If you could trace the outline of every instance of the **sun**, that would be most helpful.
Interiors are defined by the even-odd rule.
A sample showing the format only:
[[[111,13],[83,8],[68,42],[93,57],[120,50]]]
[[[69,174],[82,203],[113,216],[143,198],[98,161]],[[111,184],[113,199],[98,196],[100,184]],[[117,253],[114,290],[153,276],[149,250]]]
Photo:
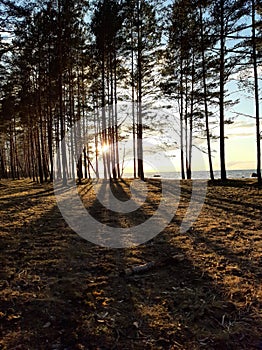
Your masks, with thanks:
[[[109,149],[109,145],[105,143],[106,144],[101,145],[100,150],[101,153],[107,153]]]

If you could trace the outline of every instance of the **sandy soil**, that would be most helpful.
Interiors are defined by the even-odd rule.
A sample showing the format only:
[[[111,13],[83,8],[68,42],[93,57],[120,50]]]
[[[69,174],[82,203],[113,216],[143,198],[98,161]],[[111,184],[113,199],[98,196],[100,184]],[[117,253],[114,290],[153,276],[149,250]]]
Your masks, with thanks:
[[[245,180],[232,180],[223,185],[218,181],[209,185],[204,206],[196,222],[188,232],[180,234],[179,227],[189,203],[191,188],[190,182],[184,181],[178,210],[173,220],[156,238],[136,248],[112,249],[99,247],[81,238],[69,228],[59,212],[51,184],[39,185],[26,180],[12,181],[0,180],[0,245],[1,249],[0,290],[0,349],[60,350],[87,349],[240,349],[262,349],[262,238],[261,215],[262,204],[261,189],[256,188],[255,179]],[[115,216],[100,206],[88,183],[78,187],[85,204],[96,218],[108,224],[117,225],[126,225],[122,215]],[[127,222],[131,225],[147,219],[158,206],[160,194],[159,180],[149,182],[149,194],[141,215],[129,214]],[[162,261],[163,263],[142,272],[129,275],[124,274],[125,269],[152,261]],[[128,182],[118,182],[115,190],[120,199],[128,198]],[[182,253],[182,261],[171,261],[166,258]]]

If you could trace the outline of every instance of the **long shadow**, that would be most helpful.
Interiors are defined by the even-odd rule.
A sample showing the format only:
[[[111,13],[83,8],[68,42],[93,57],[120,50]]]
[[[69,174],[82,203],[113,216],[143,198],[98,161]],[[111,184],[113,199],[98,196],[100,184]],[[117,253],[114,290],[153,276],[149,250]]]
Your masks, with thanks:
[[[252,275],[252,279],[255,280],[258,286],[262,284],[262,275],[261,271],[262,265],[260,261],[252,262],[249,255],[254,249],[245,247],[244,251],[237,254],[231,249],[228,248],[223,240],[226,236],[226,232],[224,237],[220,235],[218,237],[214,237],[213,233],[210,233],[210,236],[214,238],[214,240],[208,237],[208,233],[204,235],[200,230],[195,230],[191,233],[192,243],[193,245],[197,246],[203,243],[206,244],[208,250],[215,252],[219,256],[223,258],[220,268],[226,270],[227,265],[237,265],[237,267],[233,269],[233,275],[243,277],[247,274],[250,278],[250,272]]]
[[[213,186],[226,187],[232,187],[239,188],[243,187],[248,188],[254,188],[261,189],[261,185],[260,187],[257,182],[258,181],[251,178],[249,179],[227,179],[226,181],[217,179],[218,180],[210,180],[208,181],[209,187]]]
[[[42,215],[36,219],[32,219],[25,227],[20,222],[15,230],[13,227],[7,228],[1,243],[1,258],[2,262],[1,279],[1,302],[0,307],[1,313],[0,328],[2,336],[0,343],[4,348],[11,349],[25,348],[44,349],[63,349],[67,348],[76,349],[78,342],[76,335],[76,329],[79,322],[82,318],[80,310],[84,308],[86,312],[93,313],[93,308],[86,306],[86,299],[83,303],[83,291],[89,278],[99,276],[99,268],[94,260],[98,250],[101,259],[102,250],[83,240],[67,227],[54,201],[48,208],[42,207]],[[28,199],[26,194],[18,204],[16,200],[11,201],[10,206],[16,205],[17,210],[28,207],[26,203]],[[107,342],[107,338],[101,336],[101,342]],[[44,191],[40,191],[39,201],[42,197]],[[89,334],[89,330],[85,330],[85,335]],[[94,336],[90,332],[90,339]],[[94,255],[93,247],[96,251]]]
[[[219,329],[222,333],[226,333],[225,338],[214,337],[210,336],[210,330],[208,338],[204,337],[205,331],[203,334],[203,339],[198,340],[194,339],[195,347],[198,342],[198,346],[206,346],[206,348],[233,348],[259,348],[255,343],[259,341],[259,336],[252,346],[252,339],[249,339],[249,334],[250,330],[247,326],[246,334],[238,333],[237,330],[237,324],[242,322],[241,317],[236,316],[241,313],[243,318],[250,318],[251,312],[245,310],[241,311],[231,300],[230,297],[226,298],[224,294],[224,290],[217,283],[215,278],[209,278],[206,282],[206,277],[203,278],[204,271],[191,263],[193,262],[185,259],[185,265],[188,266],[188,272],[190,276],[189,281],[196,275],[196,280],[199,280],[201,285],[204,283],[203,291],[197,293],[200,293],[201,297],[197,297],[196,306],[192,308],[187,303],[186,310],[189,315],[200,308],[201,309],[200,314],[201,318],[207,312],[205,326],[211,323],[213,327],[218,333]],[[176,250],[172,251],[169,241],[165,243],[162,238],[160,244],[153,241],[151,242],[142,249],[135,249],[135,253],[136,257],[135,261],[139,260],[139,254],[140,256],[141,262],[143,262],[143,254],[146,260],[151,256],[152,259],[162,258],[178,251],[183,251],[178,245]],[[128,255],[130,255],[130,250],[127,250],[126,256],[123,260],[123,267],[128,263]],[[157,273],[157,280],[162,286],[162,284],[166,286],[165,279],[161,282]],[[171,340],[162,339],[163,344],[172,344]],[[203,327],[202,318],[198,320],[200,328]],[[201,300],[204,300],[205,307],[198,304]],[[143,319],[142,323],[144,323],[145,328],[148,327],[147,322]],[[140,301],[142,303],[146,298],[146,294]],[[181,291],[181,287],[173,287],[179,291]],[[135,280],[142,281],[140,277],[133,279]],[[169,290],[162,293],[172,293]],[[228,317],[227,323],[225,323],[225,317]],[[197,333],[190,335],[194,338]],[[192,289],[192,285],[185,288]],[[244,337],[247,345],[243,343]],[[193,284],[193,290],[197,289]],[[206,297],[207,290],[209,291],[208,296]],[[217,304],[213,301],[218,299]],[[134,324],[137,326],[137,322],[135,320]],[[194,316],[193,320],[196,320],[196,316]],[[185,340],[181,343],[185,345]],[[231,254],[228,250],[228,256]],[[184,267],[183,269],[183,277],[184,275]],[[169,277],[169,281],[173,280]],[[175,284],[175,280],[171,282]],[[185,299],[189,296],[185,295]],[[213,311],[209,311],[210,307]],[[181,333],[185,332],[185,328]],[[138,319],[141,319],[141,314]],[[154,274],[153,279],[155,283]],[[140,282],[139,291],[140,289],[141,283]],[[174,341],[178,344],[180,342]],[[129,326],[133,329],[132,325]],[[254,324],[256,321],[254,318]]]
[[[256,217],[250,212],[253,210],[261,210],[261,204],[256,204],[248,202],[244,202],[240,197],[237,201],[231,198],[227,198],[224,196],[214,195],[209,192],[207,195],[208,200],[206,203],[211,209],[215,207],[224,211],[238,215],[238,214],[242,215],[247,212],[247,208],[249,210],[249,215],[250,219],[254,219]],[[192,193],[192,189],[184,188],[181,193],[181,198],[188,198]],[[241,188],[247,188],[254,189],[254,186],[244,186],[242,182],[240,189]],[[195,195],[195,200],[198,200],[200,204],[202,201],[202,197],[197,198]],[[213,187],[217,188],[222,187],[226,187],[225,183],[223,186],[218,185]],[[238,188],[236,185],[231,187]],[[234,183],[235,184],[235,180]]]
[[[238,238],[242,235],[241,238],[251,242],[253,239],[252,235],[245,235],[241,234],[241,230],[242,226],[238,227],[233,225],[228,216],[226,218],[233,227],[223,227],[219,228],[219,223],[208,232],[204,234],[202,230],[198,229],[191,230],[190,235],[196,245],[203,243],[207,244],[207,246],[218,254],[218,255],[226,257],[230,261],[236,263],[242,268],[247,271],[254,272],[257,268],[256,264],[250,260],[249,254],[252,252],[252,248],[244,247],[244,251],[236,253],[233,250],[234,242],[237,242]],[[253,205],[244,201],[239,198],[239,202],[231,198],[225,198],[224,196],[220,196],[219,191],[220,185],[216,186],[217,192],[208,193],[205,204],[206,208],[210,208],[210,213],[215,213],[222,210],[225,213],[233,215],[238,215],[238,222],[235,223],[244,225],[244,221],[250,221],[258,218],[258,211],[257,214],[252,213],[253,210],[261,210],[261,205]],[[258,276],[258,283],[262,283],[260,279],[261,275],[260,271],[256,271],[254,276]],[[183,199],[190,198],[190,190],[185,188],[186,197]],[[227,240],[230,244],[230,249],[225,245]],[[174,222],[179,223],[179,218],[174,218]],[[233,182],[234,188],[238,182],[234,180]],[[243,185],[243,181],[241,182],[241,188],[247,189]],[[258,236],[255,240],[259,240]],[[243,255],[243,257],[239,256]]]
[[[234,321],[232,323],[241,323],[241,316],[237,321],[237,312],[242,313],[242,317],[244,318],[244,316],[248,318],[252,313],[250,311],[246,311],[244,307],[242,311],[235,306],[232,302],[230,298],[225,298],[223,297],[221,301],[221,295],[223,295],[224,291],[217,283],[216,279],[214,277],[213,280],[209,280],[207,290],[211,291],[211,301],[213,295],[213,299],[220,298],[218,303],[228,305],[230,310],[224,309],[220,304],[217,308],[210,302],[211,305],[215,311],[211,313],[209,322],[213,323],[212,322],[212,318],[219,326],[219,316],[222,311],[226,313],[221,315],[221,321],[220,326],[226,328],[224,321],[225,315],[230,318],[228,312],[233,314],[232,316]],[[215,345],[214,340],[208,345],[202,343],[206,343],[204,341],[200,342],[202,345],[206,345],[210,348],[221,348],[233,348],[231,349],[240,348],[249,348],[254,346],[254,348],[260,348],[258,344],[256,345],[249,344],[245,346],[242,340],[246,337],[248,337],[248,330],[246,335],[238,334],[235,330],[232,334],[228,331],[228,337],[233,335],[231,344],[229,339],[220,339],[221,343],[217,340]],[[196,274],[198,279],[200,275],[203,282],[203,270],[199,269],[194,265],[190,262],[186,261],[186,265],[190,264],[189,269],[192,277],[192,270]],[[233,252],[225,249],[222,255],[227,258],[232,260],[234,262],[239,262],[239,259],[235,258]],[[216,250],[216,246],[210,242],[205,237],[205,241],[209,249]],[[151,253],[152,257],[156,258],[159,254],[159,250],[154,253]],[[163,252],[163,241],[161,245],[160,251]],[[257,286],[261,285],[261,281],[257,280]],[[227,326],[228,330],[231,326],[230,320]],[[233,271],[232,274],[238,274],[240,271]],[[243,260],[242,266],[240,267],[244,267],[245,263]],[[248,269],[244,269],[244,273],[246,273]],[[157,276],[157,280],[159,283],[159,276]],[[199,242],[201,239],[201,235],[200,233]],[[195,310],[191,308],[192,313]],[[261,328],[261,319],[260,321],[260,330]],[[198,232],[196,232],[196,236],[198,236]],[[207,321],[209,318],[207,316]],[[152,250],[152,247],[149,249]],[[195,271],[198,270],[198,273]],[[202,297],[206,300],[203,296]],[[179,244],[178,247],[179,250]]]
[[[152,209],[157,209],[159,204],[159,200],[153,203],[148,195],[145,201],[145,205],[142,205],[141,207],[130,213],[124,213],[126,214],[116,212],[109,209],[105,208],[103,204],[97,199],[94,200],[90,209],[89,207],[89,213],[98,220],[103,223],[105,223],[112,227],[121,227],[121,223],[124,219],[128,222],[130,222],[130,226],[138,225],[138,224],[143,222],[152,215],[152,214],[145,210],[145,206],[147,206],[150,204]],[[120,181],[115,181],[110,183],[110,185],[112,192],[118,200],[124,202],[130,199],[129,186],[131,185],[127,182],[122,180]],[[105,198],[109,181],[104,181],[100,188],[100,195],[102,199]],[[107,218],[114,217],[114,222],[113,219],[111,224]],[[133,223],[135,216],[136,218],[136,224]]]
[[[238,330],[237,323],[242,321],[239,315],[241,311],[230,299],[225,296],[224,292],[212,277],[204,274],[202,269],[195,265],[193,261],[186,258],[182,263],[176,262],[148,272],[141,276],[137,275],[126,277],[125,285],[131,298],[123,300],[134,308],[128,310],[130,320],[124,327],[118,324],[121,331],[122,339],[126,338],[130,348],[170,348],[175,345],[179,349],[199,348],[214,349],[258,349],[259,334],[256,339],[252,339],[249,323],[244,334]],[[178,245],[172,244],[164,234],[159,238],[143,246],[125,251],[123,266],[150,261],[160,260],[178,253],[187,253]]]
[[[53,193],[53,189],[50,184],[48,185],[44,188],[30,181],[26,181],[26,186],[23,182],[19,181],[20,186],[17,185],[15,180],[9,181],[9,187],[6,181],[2,184],[2,188],[0,192],[0,213],[2,210],[6,210],[11,207],[15,204],[19,205],[24,203],[24,210],[33,205],[33,202],[30,202],[29,199],[36,199],[40,196],[41,198],[48,197]],[[33,194],[28,194],[28,186],[31,186],[32,189],[37,190],[37,194],[31,193]],[[14,197],[13,200],[10,200],[10,196]],[[6,197],[6,190],[9,195]]]
[[[208,275],[201,264],[205,256],[196,257],[191,255],[192,241],[187,234],[181,236],[173,233],[179,229],[174,222],[163,232],[146,244],[135,248],[118,250],[98,247],[78,237],[66,224],[60,214],[55,202],[43,210],[42,216],[32,220],[27,226],[11,231],[5,243],[5,249],[2,253],[5,268],[3,277],[1,305],[4,314],[0,322],[3,338],[8,345],[8,349],[19,349],[34,348],[47,350],[102,349],[260,349],[262,324],[260,318],[256,319],[252,309],[241,308],[229,298],[213,274]],[[125,276],[122,272],[128,267],[150,261],[161,260],[178,253],[184,253],[184,262],[170,262],[140,275]],[[130,215],[127,219],[131,225],[135,217]],[[97,216],[98,204],[94,202],[96,207],[93,214]],[[148,214],[140,211],[135,215],[144,215]],[[117,224],[122,224],[120,216]],[[107,212],[108,217],[113,213]]]

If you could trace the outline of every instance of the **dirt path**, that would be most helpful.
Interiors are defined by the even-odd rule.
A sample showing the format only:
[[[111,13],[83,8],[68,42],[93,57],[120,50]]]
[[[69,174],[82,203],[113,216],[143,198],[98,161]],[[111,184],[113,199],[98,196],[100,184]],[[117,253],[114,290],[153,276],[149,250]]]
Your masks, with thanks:
[[[38,185],[26,180],[0,182],[0,246],[1,250],[0,289],[0,349],[46,350],[103,349],[209,349],[262,349],[262,229],[261,224],[262,192],[256,188],[253,181],[234,181],[222,186],[219,182],[209,187],[205,205],[194,227],[184,234],[179,234],[179,227],[190,197],[190,185],[184,181],[180,204],[177,214],[165,230],[150,242],[132,249],[112,249],[99,247],[82,239],[70,229],[63,219],[58,209],[51,185]],[[113,219],[101,207],[86,184],[78,187],[84,202],[94,216],[107,223],[112,220],[121,224],[122,216]],[[122,272],[129,267],[167,258],[175,254],[184,254],[184,261],[168,263],[140,274],[125,276]],[[156,181],[150,183],[149,204],[143,214],[145,219],[152,214],[159,200],[160,190]],[[128,184],[119,183],[117,187],[118,196],[122,199],[127,196]],[[130,215],[128,221],[136,223],[142,218]]]

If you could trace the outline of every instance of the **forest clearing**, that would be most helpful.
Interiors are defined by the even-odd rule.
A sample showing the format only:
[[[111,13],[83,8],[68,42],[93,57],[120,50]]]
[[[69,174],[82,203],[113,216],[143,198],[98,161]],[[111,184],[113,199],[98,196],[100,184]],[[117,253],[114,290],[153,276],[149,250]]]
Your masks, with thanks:
[[[179,207],[171,223],[157,237],[143,245],[127,249],[112,249],[99,247],[81,238],[68,227],[58,209],[51,184],[37,184],[29,180],[12,181],[3,179],[0,184],[1,239],[0,304],[0,350],[22,349],[56,350],[92,349],[262,349],[262,295],[261,190],[254,179],[229,180],[223,183],[218,180],[209,184],[204,206],[198,219],[187,233],[179,233],[179,226],[189,201],[191,184],[189,180],[181,181],[182,188]],[[78,189],[84,203],[93,216],[109,224],[114,218],[100,208],[90,190],[91,183],[85,181]],[[159,179],[147,180],[149,188],[148,200],[158,204],[161,192]],[[126,274],[127,269],[156,261],[163,262],[139,273]],[[129,182],[117,181],[119,199],[125,200]],[[149,205],[147,216],[153,215],[154,207]],[[180,256],[179,260],[171,260],[171,256]]]

